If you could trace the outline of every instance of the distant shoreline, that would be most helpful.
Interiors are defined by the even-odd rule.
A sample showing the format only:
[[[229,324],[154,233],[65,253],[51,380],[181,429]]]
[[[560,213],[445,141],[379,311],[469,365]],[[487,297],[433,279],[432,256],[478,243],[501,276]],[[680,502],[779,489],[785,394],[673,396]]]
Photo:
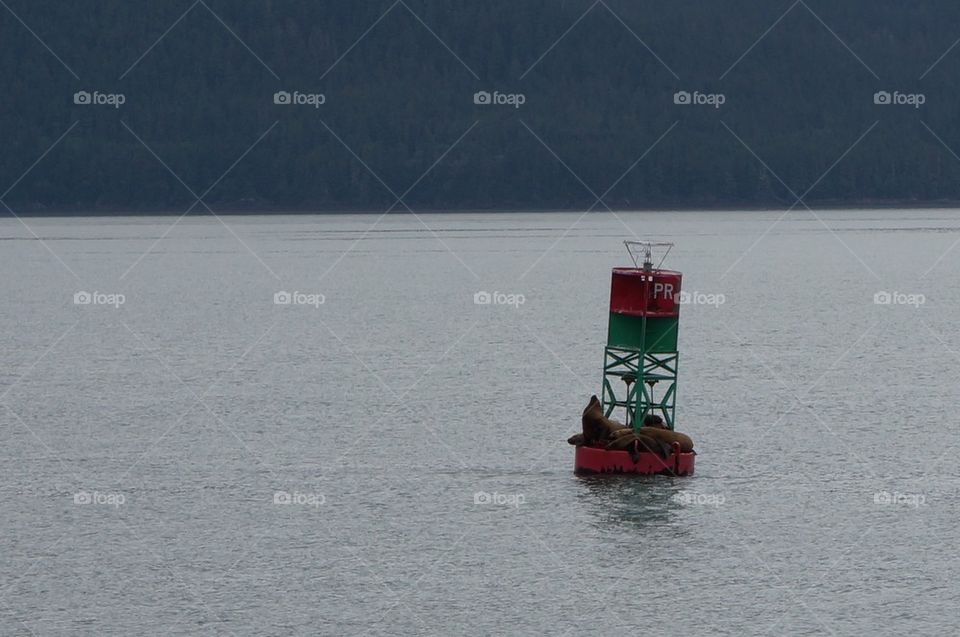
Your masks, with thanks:
[[[50,217],[176,217],[184,215],[184,211],[166,208],[133,210],[121,208],[46,208],[36,205],[19,210],[12,204],[15,215],[0,207],[0,217],[6,218],[25,217],[29,218]],[[960,200],[937,201],[887,200],[870,201],[866,200],[852,203],[843,201],[821,201],[806,204],[815,211],[837,210],[920,209],[960,209]],[[283,208],[234,205],[222,210],[213,210],[217,216],[321,215],[382,215],[386,209],[352,208]],[[628,207],[614,208],[615,213],[654,212],[784,212],[793,205],[715,203],[698,205],[689,204]],[[417,215],[454,214],[567,213],[583,213],[587,207],[512,208],[433,208],[413,209]],[[195,217],[210,217],[214,215],[204,209],[196,208],[186,216]],[[395,207],[389,215],[407,215],[411,213],[404,208]],[[608,209],[594,208],[589,214],[609,214]],[[801,212],[807,208],[799,204],[792,209]]]

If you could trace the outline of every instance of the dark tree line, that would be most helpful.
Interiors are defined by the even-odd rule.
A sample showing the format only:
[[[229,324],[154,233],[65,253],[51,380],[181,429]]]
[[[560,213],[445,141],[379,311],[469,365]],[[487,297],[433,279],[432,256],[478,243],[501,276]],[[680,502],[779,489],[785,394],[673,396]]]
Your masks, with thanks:
[[[960,45],[960,4],[943,0],[911,4],[896,0],[806,1],[655,2],[646,0],[442,0],[294,2],[288,0],[179,2],[88,0],[66,3],[8,0],[12,13],[0,8],[0,135],[0,193],[8,188],[69,129],[51,151],[1,198],[17,213],[42,210],[184,211],[200,196],[213,210],[386,209],[400,196],[415,210],[440,209],[789,205],[804,193],[809,204],[959,200],[960,190],[960,95]],[[723,94],[723,106],[674,104],[677,91]],[[324,95],[320,107],[273,103],[278,91]],[[922,106],[873,103],[877,91],[924,96]],[[475,92],[524,95],[522,106],[474,103]],[[75,93],[123,94],[122,106],[74,103]]]

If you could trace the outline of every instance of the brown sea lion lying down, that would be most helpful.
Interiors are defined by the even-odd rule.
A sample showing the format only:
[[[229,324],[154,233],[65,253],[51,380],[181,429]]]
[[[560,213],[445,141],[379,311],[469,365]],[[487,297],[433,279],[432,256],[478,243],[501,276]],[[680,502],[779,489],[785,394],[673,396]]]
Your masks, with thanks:
[[[693,441],[689,436],[675,431],[669,430],[661,417],[654,414],[648,414],[644,419],[641,427],[639,431],[649,436],[654,437],[669,444],[673,442],[679,442],[682,452],[693,452]]]
[[[630,432],[626,432],[607,443],[604,449],[611,450],[619,450],[626,451],[630,454],[631,460],[635,463],[639,461],[641,451],[654,453],[663,459],[667,458],[671,452],[670,446],[642,434]]]
[[[693,440],[685,434],[679,432],[663,429],[650,428],[642,427],[638,432],[642,434],[669,445],[676,441],[679,444],[681,452],[685,453],[694,452]]]

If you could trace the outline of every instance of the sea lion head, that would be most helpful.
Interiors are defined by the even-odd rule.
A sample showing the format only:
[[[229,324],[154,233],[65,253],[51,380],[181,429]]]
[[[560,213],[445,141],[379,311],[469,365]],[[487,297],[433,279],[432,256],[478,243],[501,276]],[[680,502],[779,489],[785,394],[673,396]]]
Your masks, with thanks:
[[[644,427],[652,427],[662,429],[666,429],[663,419],[658,415],[652,414],[648,414],[644,419],[642,425]]]

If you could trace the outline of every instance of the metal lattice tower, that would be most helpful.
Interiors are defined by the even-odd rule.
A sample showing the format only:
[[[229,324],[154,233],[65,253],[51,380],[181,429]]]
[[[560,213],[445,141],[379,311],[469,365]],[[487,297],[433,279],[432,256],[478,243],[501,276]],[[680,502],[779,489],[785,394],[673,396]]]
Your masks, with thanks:
[[[677,347],[679,324],[679,306],[682,276],[681,272],[659,269],[673,244],[665,243],[625,241],[634,267],[613,268],[612,277],[607,344],[605,348],[603,375],[602,403],[607,417],[621,407],[625,412],[625,423],[638,429],[647,415],[654,414],[662,417],[668,428],[674,429],[679,353]],[[663,252],[659,262],[654,268],[654,252]]]

